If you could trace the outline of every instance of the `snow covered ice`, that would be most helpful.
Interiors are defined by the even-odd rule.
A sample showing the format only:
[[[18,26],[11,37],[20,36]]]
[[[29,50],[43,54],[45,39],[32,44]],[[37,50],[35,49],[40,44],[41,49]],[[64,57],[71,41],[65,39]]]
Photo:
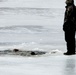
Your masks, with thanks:
[[[64,52],[66,51],[66,45],[64,39],[64,34],[62,28],[64,16],[65,6],[65,0],[0,0],[0,51],[8,50],[19,49],[25,51],[43,51],[48,53],[41,55],[30,56],[8,55],[0,55],[0,75],[76,75],[76,69],[75,65],[76,61],[76,55],[68,56],[64,56],[63,53]],[[75,3],[76,5],[76,0]]]

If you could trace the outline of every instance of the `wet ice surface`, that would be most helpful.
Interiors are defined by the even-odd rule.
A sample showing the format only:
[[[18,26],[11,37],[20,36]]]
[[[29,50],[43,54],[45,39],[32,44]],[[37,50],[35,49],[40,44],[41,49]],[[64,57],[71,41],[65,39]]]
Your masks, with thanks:
[[[36,50],[25,50],[15,49],[11,49],[13,50],[7,49],[9,50],[4,50],[0,51],[0,56],[12,56],[10,55],[14,56],[18,56],[29,57],[35,56],[33,57],[37,56],[38,58],[40,56],[44,56],[49,55],[47,56],[52,55],[50,56],[57,55],[63,55],[63,52],[59,50],[54,50],[48,51]]]
[[[18,49],[13,49],[15,50],[6,50],[0,51],[0,57],[2,55],[3,56],[8,55],[6,56],[11,55],[20,56],[24,56],[28,57],[29,56],[42,55],[48,53],[44,51],[22,51]]]
[[[48,56],[34,57],[21,57],[17,56],[19,57],[12,56],[8,57],[10,56],[3,57],[5,56],[1,56],[0,59],[0,74],[3,75],[76,75],[76,69],[75,64],[76,66],[75,62],[76,64],[76,56],[74,55],[70,56],[59,55],[55,56]]]

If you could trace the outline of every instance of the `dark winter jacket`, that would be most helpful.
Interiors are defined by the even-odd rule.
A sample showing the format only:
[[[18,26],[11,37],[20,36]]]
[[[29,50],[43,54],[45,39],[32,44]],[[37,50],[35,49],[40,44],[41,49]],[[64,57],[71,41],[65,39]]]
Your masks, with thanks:
[[[72,4],[73,5],[66,6],[66,9],[64,19],[63,30],[66,31],[74,31],[75,30],[76,22],[76,9],[74,5]]]

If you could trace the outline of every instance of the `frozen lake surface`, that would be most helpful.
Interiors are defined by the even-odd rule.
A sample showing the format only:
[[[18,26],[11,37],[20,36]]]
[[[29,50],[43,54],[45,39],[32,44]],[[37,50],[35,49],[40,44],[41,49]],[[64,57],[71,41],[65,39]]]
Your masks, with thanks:
[[[54,1],[48,1],[44,0],[46,1],[40,0],[42,1],[38,0],[40,1],[31,0],[27,1],[28,0],[2,0],[0,3],[0,37],[1,35],[0,40],[0,50],[10,49],[15,48],[27,50],[39,50],[41,49],[49,51],[47,50],[53,50],[57,49],[61,50],[65,50],[65,45],[64,38],[63,34],[64,35],[62,28],[63,22],[64,12],[64,7],[63,7],[64,3],[59,0],[62,4],[62,6],[63,8],[57,7],[51,6]],[[38,3],[45,3],[42,6]],[[47,4],[50,2],[52,4]],[[38,4],[38,6],[36,6],[34,5]],[[61,4],[59,2],[60,6]],[[23,6],[20,5],[24,4],[23,5]],[[57,4],[58,6],[58,3],[56,3]],[[32,4],[33,2],[33,6]],[[49,7],[46,7],[47,6]]]
[[[64,40],[64,33],[62,29],[64,16],[65,6],[65,0],[0,0],[0,51],[8,50],[19,49],[23,51],[43,51],[48,53],[41,55],[29,56],[9,55],[11,54],[5,55],[0,55],[0,75],[76,75],[76,55],[69,56],[65,56],[64,57],[63,52],[66,51],[66,44]],[[75,2],[76,4],[76,1]]]
[[[11,57],[12,56],[8,57],[10,56],[6,57],[8,56],[5,57],[1,56],[0,59],[0,74],[3,75],[11,75],[9,74],[14,75],[51,75],[49,74],[54,75],[76,75],[76,65],[75,67],[76,63],[76,56],[69,56],[60,55],[56,56],[49,56],[35,57],[13,57],[15,56]]]

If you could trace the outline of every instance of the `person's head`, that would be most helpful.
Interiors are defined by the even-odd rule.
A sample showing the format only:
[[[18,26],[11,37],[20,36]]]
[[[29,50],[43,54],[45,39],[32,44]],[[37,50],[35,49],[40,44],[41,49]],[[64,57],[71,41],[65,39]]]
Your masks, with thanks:
[[[67,5],[72,4],[74,4],[74,0],[66,0],[65,2]]]

